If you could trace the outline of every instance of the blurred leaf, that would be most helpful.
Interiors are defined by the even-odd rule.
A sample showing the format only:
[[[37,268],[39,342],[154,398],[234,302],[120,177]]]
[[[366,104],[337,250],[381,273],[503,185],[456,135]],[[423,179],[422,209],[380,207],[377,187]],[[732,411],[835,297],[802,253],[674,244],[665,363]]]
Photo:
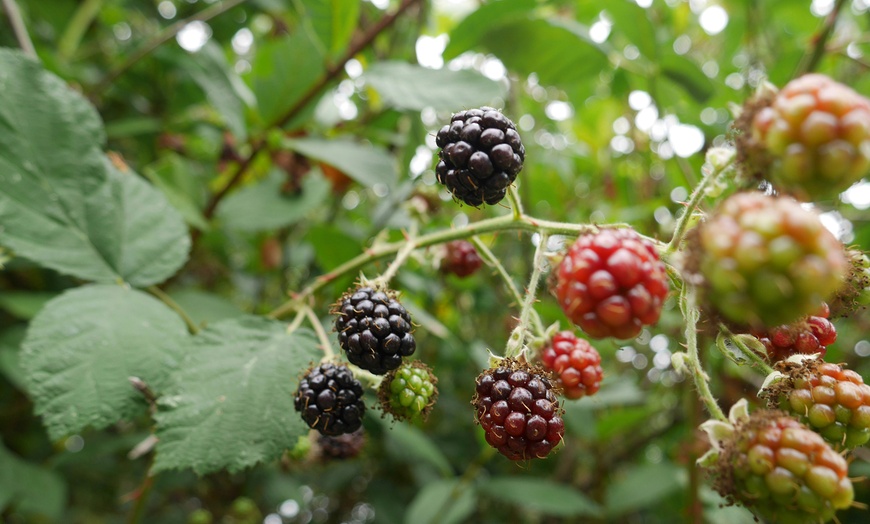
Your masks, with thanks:
[[[476,504],[476,496],[472,486],[464,485],[456,479],[447,479],[428,483],[419,491],[406,512],[404,520],[405,524],[456,524],[464,522],[474,511]]]
[[[0,49],[0,68],[5,74],[4,86],[0,93],[0,122],[4,122],[4,132],[0,134],[0,224],[0,241],[18,254],[48,267],[83,279],[110,282],[120,278],[140,287],[156,283],[172,275],[186,260],[189,243],[187,231],[180,217],[159,193],[132,172],[122,173],[107,161],[101,150],[105,137],[100,119],[90,104],[56,77],[16,52]]]
[[[670,463],[662,463],[631,467],[621,472],[618,478],[609,485],[605,498],[608,517],[614,517],[627,514],[641,509],[655,506],[668,496],[681,489],[684,484],[685,469]]]
[[[385,424],[387,431],[387,439],[393,444],[388,448],[396,452],[397,456],[407,461],[421,461],[429,464],[444,476],[452,476],[452,468],[448,460],[428,436],[417,427],[401,423],[394,423],[389,425]]]
[[[476,46],[482,29],[487,28],[494,28],[507,22],[528,17],[538,4],[535,0],[498,0],[485,3],[481,5],[467,16],[451,30],[449,42],[441,56],[446,60],[450,60],[454,58]]]
[[[600,391],[595,395],[589,398],[589,401],[595,409],[617,406],[623,406],[643,403],[648,400],[647,394],[639,388],[634,378],[629,376],[620,376],[618,377],[608,377],[608,380],[603,383]]]
[[[255,105],[254,95],[243,83],[228,63],[221,47],[213,41],[209,40],[196,54],[185,54],[182,63],[183,67],[203,90],[209,101],[223,118],[231,133],[241,142],[247,139],[247,131],[245,116],[246,104]]]
[[[672,52],[668,52],[659,57],[659,64],[662,74],[673,81],[681,87],[699,103],[703,103],[710,99],[715,91],[715,87],[710,78],[705,75],[698,65],[684,56],[678,55]]]
[[[335,226],[323,224],[315,224],[307,231],[306,240],[311,243],[318,266],[325,272],[330,271],[359,254],[361,249],[361,245],[358,240],[343,232]]]
[[[390,153],[382,148],[369,144],[362,144],[348,139],[340,138],[330,140],[312,138],[285,140],[283,145],[308,157],[330,164],[364,186],[371,187],[379,183],[391,186],[396,183],[397,171],[394,158]]]
[[[645,405],[640,406],[606,411],[600,416],[597,422],[598,439],[601,441],[606,441],[620,434],[628,432],[632,428],[645,424],[648,420],[657,410],[651,406]]]
[[[107,122],[105,126],[105,131],[109,139],[116,139],[142,135],[145,134],[158,133],[163,130],[163,124],[159,119],[151,117],[137,117],[128,118]]]
[[[476,71],[466,70],[455,71],[445,68],[436,70],[401,62],[379,62],[370,67],[364,74],[365,79],[381,96],[386,104],[401,109],[420,111],[429,106],[437,111],[454,111],[464,107],[475,107],[491,103],[494,99],[505,96],[505,86],[486,77]]]
[[[632,0],[612,0],[603,6],[613,19],[614,25],[629,41],[636,45],[641,54],[650,59],[656,59],[657,53],[656,31],[650,18],[650,10],[641,7]]]
[[[141,292],[120,286],[104,285],[91,285],[68,291],[49,302],[31,322],[20,356],[21,367],[26,371],[27,389],[35,404],[35,413],[41,416],[53,441],[89,427],[100,429],[119,420],[139,414],[146,405],[142,397],[129,383],[128,377],[134,376],[142,379],[155,391],[161,391],[168,381],[168,370],[177,365],[181,342],[187,334],[186,326],[175,313],[157,300]]]
[[[586,29],[578,23],[561,20],[530,19],[510,22],[477,33],[480,39],[479,45],[495,54],[509,69],[524,75],[536,73],[541,84],[577,89],[584,87],[587,93],[591,94],[600,70],[609,66],[608,58],[603,48],[591,40]]]
[[[258,104],[260,115],[265,124],[275,123],[292,107],[296,104],[317,81],[324,72],[324,63],[322,54],[313,39],[304,31],[296,31],[293,35],[266,42],[258,46],[252,65],[252,69],[246,78],[251,85]]]
[[[143,169],[143,173],[166,197],[169,202],[182,216],[188,224],[201,230],[209,230],[209,224],[203,215],[201,209],[204,202],[204,188],[194,171],[193,163],[179,155],[171,154],[163,157],[153,164]]]
[[[305,14],[304,20],[311,28],[322,43],[326,55],[334,57],[344,50],[358,25],[360,6],[359,0],[301,0]]]
[[[0,307],[18,318],[26,320],[33,318],[44,305],[58,294],[47,292],[28,292],[2,291],[0,294]]]
[[[171,378],[172,385],[158,401],[157,426],[158,446],[153,471],[190,468],[200,475],[224,469],[235,472],[277,457],[310,430],[292,406],[299,378],[307,367],[322,356],[313,333],[302,328],[288,335],[286,324],[258,317],[246,316],[216,322],[188,340],[184,359]]]
[[[9,506],[14,506],[18,512],[28,515],[41,515],[53,520],[59,520],[66,505],[66,486],[63,480],[56,472],[45,469],[21,459],[6,449],[0,440],[0,513]],[[38,519],[33,522],[42,521]]]
[[[526,509],[550,515],[567,517],[572,516],[600,516],[601,508],[593,501],[572,487],[539,478],[509,477],[492,477],[483,482],[478,488],[482,493],[506,503],[520,506]]]
[[[286,172],[276,168],[269,173],[267,178],[255,184],[241,188],[225,199],[218,209],[218,217],[225,222],[228,228],[245,231],[271,230],[291,225],[304,219],[307,214],[319,208],[329,195],[330,185],[317,170],[312,170],[303,178],[301,191],[296,195],[284,195],[282,191],[286,178]]]
[[[211,323],[226,319],[239,317],[245,314],[242,310],[230,301],[222,296],[195,289],[183,289],[169,293],[172,299],[189,315],[196,321],[200,323]]]
[[[0,372],[14,385],[22,391],[26,391],[25,375],[20,365],[20,347],[25,337],[26,329],[24,325],[16,325],[6,328],[0,331]]]
[[[404,302],[406,308],[412,316],[414,323],[420,326],[429,333],[439,338],[444,339],[450,338],[452,334],[449,328],[439,321],[435,316],[431,314],[424,308],[418,306],[412,301],[409,300]]]

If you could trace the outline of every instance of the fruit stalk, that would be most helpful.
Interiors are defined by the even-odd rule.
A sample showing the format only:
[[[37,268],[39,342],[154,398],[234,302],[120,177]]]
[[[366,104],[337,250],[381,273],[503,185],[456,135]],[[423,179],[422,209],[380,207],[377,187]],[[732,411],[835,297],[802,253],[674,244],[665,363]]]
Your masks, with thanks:
[[[544,267],[546,248],[550,237],[546,234],[542,234],[537,245],[533,261],[533,269],[527,289],[525,298],[520,315],[519,324],[514,330],[508,342],[505,355],[506,358],[515,358],[521,354],[525,346],[525,341],[529,328],[529,322],[533,312],[536,299],[537,289]]]
[[[726,417],[713,396],[709,384],[709,379],[700,362],[697,338],[697,323],[700,315],[696,301],[696,291],[693,285],[684,282],[680,298],[680,306],[685,322],[685,335],[688,363],[695,386],[701,399],[712,416],[718,420],[725,421]]]
[[[315,332],[320,342],[321,348],[324,354],[324,361],[329,361],[336,358],[327,334],[320,320],[309,306],[303,306],[299,312],[302,313],[306,316]]]
[[[713,167],[704,175],[702,179],[694,189],[689,199],[686,203],[686,207],[684,212],[677,221],[672,238],[668,244],[664,248],[663,255],[671,254],[678,248],[683,239],[688,228],[689,223],[694,212],[703,197],[708,186],[722,173],[733,165],[733,159],[722,165]]]

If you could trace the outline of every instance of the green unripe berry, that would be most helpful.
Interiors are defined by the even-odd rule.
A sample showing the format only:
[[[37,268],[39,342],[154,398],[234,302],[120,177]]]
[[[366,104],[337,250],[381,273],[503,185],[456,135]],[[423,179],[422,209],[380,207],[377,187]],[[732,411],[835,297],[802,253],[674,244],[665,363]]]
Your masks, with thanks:
[[[425,420],[435,403],[437,396],[437,390],[435,386],[437,379],[426,365],[418,361],[404,363],[398,368],[386,375],[382,383],[379,393],[379,398],[384,411],[391,413],[396,419]]]

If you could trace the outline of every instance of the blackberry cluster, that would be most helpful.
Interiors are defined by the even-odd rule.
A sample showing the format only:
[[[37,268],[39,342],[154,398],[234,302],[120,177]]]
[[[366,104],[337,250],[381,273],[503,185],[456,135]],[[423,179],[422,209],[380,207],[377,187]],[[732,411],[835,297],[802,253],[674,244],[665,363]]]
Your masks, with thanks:
[[[419,361],[406,362],[401,366],[387,375],[382,382],[379,391],[379,399],[384,410],[390,413],[398,420],[426,420],[437,400],[438,394],[437,386],[438,379],[427,365]]]
[[[476,409],[477,420],[484,430],[486,441],[510,460],[525,460],[535,458],[544,458],[561,442],[564,432],[564,425],[561,415],[563,411],[556,400],[555,394],[549,381],[544,375],[536,370],[507,360],[501,367],[486,370],[479,375],[476,381],[476,393],[472,402]]]
[[[485,203],[492,205],[498,203],[505,197],[507,188],[513,183],[523,166],[525,150],[515,124],[496,109],[489,107],[482,107],[452,114],[451,122],[440,129],[436,136],[436,145],[441,149],[436,170],[437,179],[459,200],[471,206],[477,207]]]
[[[483,262],[474,246],[471,242],[464,240],[449,241],[445,246],[445,255],[441,263],[440,268],[441,272],[454,274],[461,278],[466,277],[474,273],[482,266]]]
[[[344,460],[353,458],[359,455],[365,444],[365,435],[363,429],[359,429],[351,433],[335,436],[319,435],[317,442],[323,456],[336,460]]]
[[[392,293],[374,289],[370,287],[360,287],[344,296],[336,306],[335,311],[338,315],[335,322],[340,347],[344,349],[350,362],[375,374],[381,375],[400,366],[403,357],[412,355],[416,348],[416,340],[411,332],[412,326],[410,314],[395,298]]]
[[[577,399],[594,394],[599,390],[603,375],[600,353],[587,341],[577,337],[572,331],[563,331],[555,334],[542,351],[541,358],[545,368],[558,374],[558,380],[561,384],[564,397],[571,399]]]
[[[365,410],[363,399],[363,389],[361,383],[355,379],[352,373],[346,366],[329,363],[324,363],[311,369],[302,379],[296,394],[294,403],[296,411],[301,413],[303,420],[312,428],[324,435],[335,436],[354,432],[360,428]]]

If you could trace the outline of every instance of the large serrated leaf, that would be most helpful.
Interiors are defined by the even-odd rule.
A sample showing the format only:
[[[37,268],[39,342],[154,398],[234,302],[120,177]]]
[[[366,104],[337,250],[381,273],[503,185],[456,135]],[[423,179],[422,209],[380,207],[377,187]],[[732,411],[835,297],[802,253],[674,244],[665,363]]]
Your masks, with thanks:
[[[185,262],[189,245],[187,231],[179,214],[169,206],[164,197],[132,172],[121,172],[107,161],[101,149],[105,138],[102,124],[92,106],[80,95],[66,86],[62,81],[19,53],[0,49],[0,189],[0,243],[13,249],[18,254],[55,270],[88,280],[107,282],[123,279],[137,286],[151,285],[169,277]]]
[[[277,457],[309,430],[293,408],[293,397],[304,369],[321,356],[316,339],[309,330],[300,329],[291,334],[287,333],[285,324],[257,317],[247,316],[217,322],[189,340],[185,359],[173,377],[173,385],[168,394],[159,400],[157,418],[159,439],[154,471],[189,468],[200,474],[226,469],[237,471]]]
[[[399,109],[420,110],[430,107],[438,111],[455,111],[464,107],[474,107],[490,103],[496,98],[505,96],[506,91],[504,85],[489,79],[477,72],[469,70],[454,71],[449,69],[434,70],[402,62],[381,62],[375,64],[365,72],[364,78],[381,96],[385,103]]]
[[[593,501],[575,489],[569,486],[537,478],[509,477],[495,477],[487,480],[479,486],[480,492],[498,500],[550,515],[563,516],[599,516],[602,509]]]
[[[379,183],[392,187],[396,183],[397,171],[394,158],[389,152],[380,147],[359,143],[346,139],[336,139],[330,140],[313,138],[285,140],[283,145],[306,156],[334,166],[364,186],[369,187]]]
[[[178,364],[181,343],[187,335],[186,327],[178,316],[159,301],[144,293],[124,287],[109,285],[91,285],[66,292],[48,303],[32,321],[22,346],[20,365],[25,370],[27,389],[34,401],[36,414],[41,415],[53,440],[89,427],[99,429],[142,412],[145,406],[141,395],[131,387],[128,378],[134,376],[141,378],[155,391],[161,391],[167,382],[169,371]]]

